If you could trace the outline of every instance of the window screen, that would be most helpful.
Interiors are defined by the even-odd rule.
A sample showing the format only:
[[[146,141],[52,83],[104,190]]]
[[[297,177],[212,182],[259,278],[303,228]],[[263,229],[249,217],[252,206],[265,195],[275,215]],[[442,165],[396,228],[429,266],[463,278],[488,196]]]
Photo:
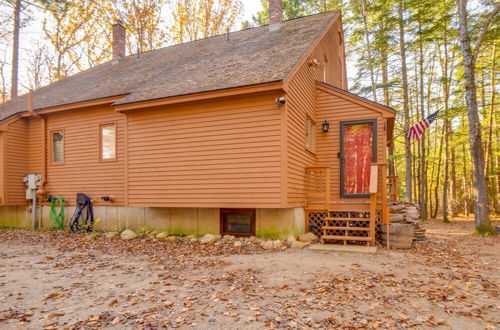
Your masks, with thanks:
[[[64,133],[62,132],[53,132],[52,135],[52,161],[56,163],[59,163],[64,161]]]

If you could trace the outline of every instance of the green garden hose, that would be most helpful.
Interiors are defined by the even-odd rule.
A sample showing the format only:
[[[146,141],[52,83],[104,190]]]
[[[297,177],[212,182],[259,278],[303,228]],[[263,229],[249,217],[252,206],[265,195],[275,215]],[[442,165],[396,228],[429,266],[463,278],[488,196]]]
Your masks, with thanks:
[[[50,219],[52,224],[58,229],[64,229],[64,200],[62,197],[58,196],[53,196],[51,199]],[[56,212],[56,199],[59,203],[59,212]]]

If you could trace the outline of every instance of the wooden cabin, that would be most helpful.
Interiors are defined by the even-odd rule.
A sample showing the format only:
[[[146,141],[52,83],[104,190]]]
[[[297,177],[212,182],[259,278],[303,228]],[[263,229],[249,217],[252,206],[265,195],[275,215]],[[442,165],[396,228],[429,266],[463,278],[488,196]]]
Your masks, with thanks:
[[[360,241],[374,244],[376,225],[384,215],[387,196],[386,177],[386,145],[392,138],[395,114],[394,110],[348,92],[341,14],[335,11],[282,22],[280,0],[270,0],[270,26],[257,27],[125,57],[125,29],[119,23],[113,26],[113,60],[74,75],[0,105],[0,226],[29,227],[32,211],[39,226],[50,227],[48,196],[62,196],[66,202],[66,222],[74,210],[76,194],[82,192],[92,197],[98,229],[117,230],[147,226],[177,234],[212,233],[280,237],[312,230],[327,241]],[[30,173],[42,174],[35,210],[26,198],[26,187],[22,177]]]

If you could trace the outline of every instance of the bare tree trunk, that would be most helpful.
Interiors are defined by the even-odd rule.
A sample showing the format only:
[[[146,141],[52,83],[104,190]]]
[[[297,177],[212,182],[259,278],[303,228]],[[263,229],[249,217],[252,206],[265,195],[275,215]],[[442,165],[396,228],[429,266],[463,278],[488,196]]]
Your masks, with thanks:
[[[443,149],[443,141],[445,137],[446,126],[444,125],[443,124],[443,129],[439,144],[439,154],[437,172],[436,179],[435,194],[436,202],[434,214],[433,213],[432,218],[437,218],[439,207],[439,180],[441,173],[441,157]]]
[[[420,145],[420,188],[419,192],[420,208],[421,218],[426,221],[427,217],[426,184],[427,177],[426,168],[426,134],[424,131],[421,136]],[[419,48],[419,79],[420,101],[420,110],[421,120],[425,118],[424,93],[424,81],[423,77],[424,73],[424,69],[423,62],[424,64],[423,51],[423,45],[422,26],[420,16],[418,19]]]
[[[464,69],[465,85],[465,94],[469,124],[469,128],[470,150],[473,176],[475,221],[476,229],[479,233],[495,233],[495,230],[490,220],[489,215],[486,180],[485,177],[484,151],[483,153],[481,131],[476,94],[476,87],[474,67],[475,63],[471,47],[467,19],[467,0],[457,0],[458,13],[459,17],[459,34],[463,58],[462,64]],[[475,46],[477,51],[480,44]]]
[[[413,196],[415,196],[415,201],[418,201],[418,188],[419,190],[418,179],[419,175],[418,168],[418,163],[416,159],[418,156],[418,145],[413,143],[412,150],[413,148],[412,155],[416,155],[417,156],[413,157],[412,166],[412,170],[413,176],[412,174],[413,182]]]
[[[449,222],[448,213],[448,209],[449,205],[448,201],[449,195],[449,156],[448,156],[450,152],[449,147],[450,123],[449,119],[447,117],[444,124],[445,128],[444,146],[445,144],[444,161],[444,176],[442,196],[442,212],[443,222],[447,223]],[[447,114],[447,105],[445,111]]]
[[[457,216],[457,190],[456,169],[456,161],[455,148],[451,148],[451,175],[450,173],[451,179],[450,181],[451,185],[451,193],[452,197],[451,199],[450,208],[452,216]]]
[[[493,132],[496,131],[495,108],[495,96],[496,92],[495,88],[496,60],[496,42],[493,46],[492,56],[490,84],[490,91],[491,95],[490,102],[489,127],[488,138],[488,142],[486,165],[486,174],[488,177],[488,183],[490,187],[490,200],[493,205],[493,208],[497,214],[500,213],[500,207],[498,195],[497,184],[494,170],[495,164],[494,160],[495,156],[494,154],[495,148],[493,148]]]
[[[367,46],[367,55],[369,67],[373,100],[377,103],[376,84],[375,75],[374,73],[372,53],[371,47],[371,43],[369,35],[369,30],[367,20],[367,15],[365,5],[366,5],[365,0],[358,0],[359,6],[360,4],[361,13],[363,21],[365,39]]]
[[[407,201],[411,202],[413,201],[412,188],[412,157],[410,139],[409,140],[408,135],[410,124],[410,119],[408,95],[408,79],[406,59],[405,38],[404,26],[403,9],[403,2],[400,0],[398,3],[399,25],[399,30],[400,36],[399,43],[400,47],[401,59],[403,98],[404,119],[405,139],[405,172],[406,194]]]
[[[21,0],[16,0],[14,8],[14,14],[13,37],[13,43],[12,64],[11,87],[11,98],[14,98],[18,96],[18,82],[19,60],[19,44],[20,22]]]
[[[444,125],[444,143],[445,147],[444,158],[444,176],[442,198],[442,212],[443,222],[447,223],[449,222],[448,213],[449,181],[449,152],[450,154],[449,145],[449,136],[451,132],[451,126],[449,117],[449,93],[448,70],[448,56],[447,33],[445,28],[444,31],[444,51],[443,66],[442,68],[443,72],[442,79],[444,99],[444,114],[445,118]]]
[[[427,79],[427,95],[426,97],[427,101],[426,105],[427,107],[427,114],[431,113],[431,99],[434,76],[435,54],[431,61],[430,69],[428,70]],[[425,164],[425,199],[427,203],[426,209],[429,210],[431,206],[431,188],[430,188],[433,178],[433,177],[428,175],[429,167],[429,159],[426,155]],[[425,148],[427,154],[430,149],[431,143],[431,135],[430,132],[426,142]],[[439,180],[437,180],[435,185],[439,186]],[[432,212],[427,211],[427,214],[430,214]],[[439,156],[441,158],[441,151]],[[438,204],[438,200],[436,204]],[[441,142],[442,145],[442,139]]]
[[[388,65],[388,56],[386,48],[382,47],[380,50],[381,56],[382,81],[383,85],[384,104],[390,108],[390,96],[389,89],[388,84],[389,86]],[[396,171],[394,161],[394,146],[392,142],[387,146],[388,154],[388,172],[390,176],[396,176]],[[384,25],[382,21],[380,24],[380,30],[383,31],[384,29]]]
[[[431,182],[436,182],[439,180],[439,176],[437,176],[435,181],[433,181],[434,179],[436,164],[436,162],[432,162],[430,169],[430,174]],[[429,214],[434,214],[433,207],[433,205],[435,205],[438,203],[433,203],[432,199],[434,194],[430,194],[429,199],[429,206],[428,211],[429,209]],[[434,134],[434,144],[436,145],[440,145],[438,140],[441,138],[438,134]],[[438,152],[438,148],[434,148],[433,151],[433,159],[436,159],[436,156]],[[436,193],[436,202],[438,199],[438,197]],[[440,163],[441,159],[439,159]],[[432,190],[432,186],[431,184],[431,188]]]
[[[500,193],[500,170],[497,170],[497,172],[495,174],[496,187],[497,195],[498,196],[499,191]],[[500,155],[497,154],[496,158],[495,156],[495,168],[498,169],[500,168]],[[496,213],[500,213],[500,209],[499,211]]]
[[[467,178],[467,168],[466,163],[467,165],[466,158],[466,149],[465,144],[462,144],[462,151],[463,159],[462,163],[463,167],[463,175],[462,182],[463,196],[462,196],[464,204],[464,214],[469,217],[469,196],[466,178]]]
[[[420,183],[420,164],[419,160],[421,156],[420,151],[420,145],[416,143],[412,143],[412,154],[413,174],[414,202],[420,203],[420,196],[419,191],[421,187]],[[420,119],[418,111],[419,107],[418,88],[417,90],[418,82],[417,64],[414,60],[414,66],[415,87],[416,91],[411,90],[412,94],[410,94],[410,109],[416,109],[415,113],[416,115],[415,121],[418,122]]]

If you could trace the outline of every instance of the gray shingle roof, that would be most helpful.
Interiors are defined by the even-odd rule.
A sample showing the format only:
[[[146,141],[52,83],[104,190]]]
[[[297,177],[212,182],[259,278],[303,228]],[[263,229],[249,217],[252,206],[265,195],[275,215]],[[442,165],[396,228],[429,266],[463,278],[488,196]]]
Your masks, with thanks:
[[[156,99],[283,80],[287,75],[319,37],[338,12],[334,11],[283,22],[279,30],[269,31],[267,26],[258,27],[230,33],[229,40],[223,35],[163,48],[141,54],[140,59],[133,55],[127,57],[115,64],[108,62],[76,74],[34,91],[34,109],[40,109],[107,97],[128,94],[114,104],[123,104]],[[27,94],[0,105],[0,121],[17,113],[27,111]]]

